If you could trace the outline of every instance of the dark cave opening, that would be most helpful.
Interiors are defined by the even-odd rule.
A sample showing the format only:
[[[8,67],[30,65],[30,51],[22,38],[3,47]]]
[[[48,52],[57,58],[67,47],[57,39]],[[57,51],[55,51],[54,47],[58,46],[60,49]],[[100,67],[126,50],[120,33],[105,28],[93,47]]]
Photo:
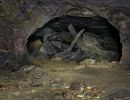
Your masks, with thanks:
[[[105,19],[97,16],[91,17],[87,17],[69,16],[62,16],[53,19],[44,26],[35,31],[28,39],[27,46],[28,52],[29,50],[30,55],[37,56],[41,55],[45,57],[51,57],[56,55],[60,55],[62,58],[76,61],[80,61],[84,59],[106,59],[110,61],[120,61],[122,54],[122,45],[120,42],[120,40],[119,31],[113,26]],[[65,57],[65,52],[63,55],[63,51],[64,52],[70,47],[71,43],[74,39],[68,28],[68,24],[69,25],[72,24],[76,31],[77,32],[78,32],[83,29],[85,29],[85,32],[82,34],[77,43],[73,48],[70,54],[66,56]]]

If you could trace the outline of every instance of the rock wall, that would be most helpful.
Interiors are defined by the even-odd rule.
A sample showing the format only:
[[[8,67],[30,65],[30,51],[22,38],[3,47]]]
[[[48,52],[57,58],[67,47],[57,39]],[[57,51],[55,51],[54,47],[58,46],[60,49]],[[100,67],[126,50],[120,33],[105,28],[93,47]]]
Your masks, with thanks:
[[[130,25],[129,23],[130,7],[129,8],[130,3],[129,0],[99,0],[101,1],[93,0],[0,0],[0,51],[6,53],[8,53],[7,52],[12,54],[15,55],[16,63],[17,61],[19,65],[24,64],[23,62],[27,61],[27,52],[26,45],[28,37],[35,31],[42,26],[44,26],[47,22],[56,17],[62,16],[63,15],[82,16],[86,17],[91,16],[98,16],[106,18],[106,19],[120,31],[120,35],[122,46],[123,44],[122,53],[122,57],[121,62],[124,64],[130,65],[130,51],[129,53],[130,47],[130,33],[129,29]]]

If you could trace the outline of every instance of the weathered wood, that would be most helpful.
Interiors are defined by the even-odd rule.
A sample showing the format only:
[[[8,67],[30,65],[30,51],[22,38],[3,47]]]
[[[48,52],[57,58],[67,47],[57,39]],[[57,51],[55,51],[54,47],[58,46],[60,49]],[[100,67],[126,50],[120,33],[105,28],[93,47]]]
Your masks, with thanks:
[[[73,37],[74,39],[77,33],[75,29],[71,23],[70,25],[69,23],[68,28]]]
[[[71,51],[77,42],[78,40],[85,30],[86,29],[82,29],[79,33],[78,32],[71,44],[67,51]],[[74,27],[73,29],[75,30]],[[70,32],[72,32],[71,30]],[[72,25],[72,27],[73,27],[73,26]],[[73,32],[74,32],[74,31],[73,30]]]

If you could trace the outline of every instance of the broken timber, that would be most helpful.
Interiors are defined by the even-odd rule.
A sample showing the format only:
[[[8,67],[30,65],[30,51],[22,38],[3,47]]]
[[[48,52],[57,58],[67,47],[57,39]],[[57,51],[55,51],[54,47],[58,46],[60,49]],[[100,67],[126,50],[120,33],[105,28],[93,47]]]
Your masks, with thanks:
[[[85,30],[86,29],[83,29],[79,32],[77,33],[75,29],[71,23],[68,27],[68,28],[70,32],[74,38],[73,42],[72,40],[70,47],[66,50],[69,51],[71,51],[77,42],[78,40]]]
[[[68,28],[74,39],[76,37],[77,33],[73,25],[71,23],[70,25],[69,23]]]

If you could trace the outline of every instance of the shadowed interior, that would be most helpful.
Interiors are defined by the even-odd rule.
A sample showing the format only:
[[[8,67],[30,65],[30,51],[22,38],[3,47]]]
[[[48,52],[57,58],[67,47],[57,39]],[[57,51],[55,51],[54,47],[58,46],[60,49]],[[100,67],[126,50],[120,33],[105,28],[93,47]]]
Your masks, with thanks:
[[[104,41],[107,41],[114,42],[110,40],[112,39],[115,42],[118,50],[117,49],[118,58],[114,59],[120,61],[120,59],[122,55],[122,43],[121,45],[120,40],[119,31],[113,26],[105,19],[101,17],[96,16],[92,17],[87,17],[69,16],[63,16],[55,18],[50,21],[44,26],[40,28],[35,32],[28,38],[27,47],[30,54],[34,52],[37,47],[32,47],[32,43],[36,41],[40,43],[37,43],[39,47],[38,46],[38,50],[40,50],[40,47],[44,44],[42,43],[46,42],[46,38],[49,37],[49,33],[46,29],[47,28],[49,28],[54,31],[54,34],[52,33],[50,36],[51,37],[51,36],[54,37],[55,35],[55,34],[59,34],[59,37],[56,38],[50,38],[50,41],[57,41],[65,44],[70,45],[73,40],[73,39],[70,32],[69,33],[68,26],[70,24],[72,24],[77,32],[78,32],[82,29],[85,29],[85,31],[81,37],[79,38],[83,38],[84,34],[87,34],[87,32],[92,33],[92,34],[102,38],[103,36],[103,39],[107,39],[108,38],[106,37],[111,37]],[[69,34],[70,36],[69,41],[65,40],[64,41],[60,35],[63,33],[64,34]],[[109,52],[109,47],[107,47],[107,43],[106,45],[103,41],[101,44],[100,42],[100,46],[107,49]],[[77,49],[77,46],[76,46],[72,49],[75,50]],[[62,52],[62,50],[60,50],[56,52]],[[80,48],[79,46],[78,48]],[[64,35],[63,36],[64,38]],[[52,35],[53,34],[53,36]]]

